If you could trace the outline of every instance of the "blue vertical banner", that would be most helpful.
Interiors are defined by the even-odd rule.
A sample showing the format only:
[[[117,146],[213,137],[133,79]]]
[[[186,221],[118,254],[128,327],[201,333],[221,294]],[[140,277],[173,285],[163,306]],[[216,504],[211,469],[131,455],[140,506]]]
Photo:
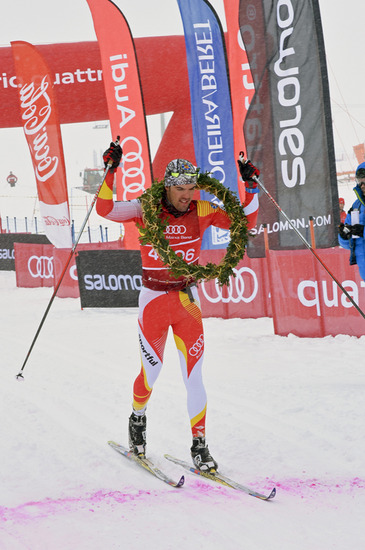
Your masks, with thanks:
[[[233,123],[227,61],[223,31],[219,18],[207,0],[177,0],[183,22],[187,59],[191,104],[194,147],[197,164],[202,172],[208,171],[215,178],[238,195],[237,173],[234,150],[233,129]],[[212,226],[205,233],[202,245],[202,249],[217,249],[226,248],[229,242],[229,232]],[[218,200],[202,190],[201,197],[205,200],[211,200],[219,204]]]

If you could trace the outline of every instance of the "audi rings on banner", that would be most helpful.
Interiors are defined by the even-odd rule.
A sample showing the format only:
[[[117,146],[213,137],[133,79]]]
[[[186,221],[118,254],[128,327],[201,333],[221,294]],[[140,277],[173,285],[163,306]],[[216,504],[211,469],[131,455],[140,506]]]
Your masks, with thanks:
[[[201,288],[205,297],[209,302],[214,303],[222,302],[223,303],[238,303],[241,301],[247,303],[253,301],[257,294],[258,290],[258,282],[257,277],[254,271],[247,267],[242,267],[238,269],[234,268],[235,277],[231,276],[229,284],[223,287],[221,287],[215,278],[214,291],[214,296],[209,295],[206,286],[206,282],[201,282]],[[249,295],[245,296],[245,283],[243,275],[245,273],[252,277],[253,283],[253,290]]]
[[[35,278],[49,279],[54,277],[53,262],[53,257],[43,256],[38,257],[34,255],[28,259],[28,270],[31,276]]]
[[[120,145],[124,151],[129,151],[123,155],[122,179],[123,191],[123,200],[130,200],[132,197],[128,194],[135,194],[139,196],[145,189],[145,183],[146,179],[144,171],[144,166],[142,146],[137,137],[129,136],[124,138]]]

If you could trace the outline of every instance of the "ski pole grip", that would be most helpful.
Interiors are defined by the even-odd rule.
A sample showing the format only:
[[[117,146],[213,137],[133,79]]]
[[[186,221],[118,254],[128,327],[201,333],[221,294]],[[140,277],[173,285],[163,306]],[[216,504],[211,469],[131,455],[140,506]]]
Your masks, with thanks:
[[[116,140],[113,142],[115,146],[119,145],[120,141],[120,136],[118,135]],[[114,160],[110,159],[107,164],[110,168],[112,166],[113,162],[113,161]]]

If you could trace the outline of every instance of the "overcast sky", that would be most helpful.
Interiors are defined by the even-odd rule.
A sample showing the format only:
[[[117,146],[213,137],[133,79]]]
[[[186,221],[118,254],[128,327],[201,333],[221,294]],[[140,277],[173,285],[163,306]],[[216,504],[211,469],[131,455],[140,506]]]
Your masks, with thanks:
[[[365,43],[364,21],[365,17],[365,0],[319,0],[322,19],[329,76],[334,135],[337,156],[344,155],[345,162],[337,164],[337,170],[353,169],[358,165],[352,150],[352,146],[365,141],[365,75],[363,71]],[[24,40],[34,44],[96,40],[91,16],[86,0],[14,0],[8,1],[0,0],[0,46],[9,46],[12,40]],[[184,34],[176,0],[115,0],[129,22],[132,33],[135,37],[175,34]],[[0,146],[3,153],[10,154],[8,137],[18,135],[15,131],[0,129]],[[225,26],[223,0],[210,0],[213,5]],[[4,180],[8,172],[9,165],[2,160],[0,167],[0,180]],[[63,129],[66,140],[71,128]]]

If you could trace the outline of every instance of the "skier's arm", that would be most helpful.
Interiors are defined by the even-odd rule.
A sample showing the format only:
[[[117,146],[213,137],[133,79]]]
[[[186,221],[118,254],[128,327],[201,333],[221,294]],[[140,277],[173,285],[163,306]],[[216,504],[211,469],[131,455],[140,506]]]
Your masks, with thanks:
[[[97,198],[96,205],[96,212],[101,216],[107,219],[118,222],[137,221],[141,221],[142,213],[140,202],[136,199],[131,201],[114,201],[113,194],[113,188],[115,173],[120,163],[122,156],[122,150],[119,145],[117,146],[113,143],[111,143],[109,149],[106,150],[103,155],[103,159],[106,167],[111,160],[112,164],[106,176]]]

